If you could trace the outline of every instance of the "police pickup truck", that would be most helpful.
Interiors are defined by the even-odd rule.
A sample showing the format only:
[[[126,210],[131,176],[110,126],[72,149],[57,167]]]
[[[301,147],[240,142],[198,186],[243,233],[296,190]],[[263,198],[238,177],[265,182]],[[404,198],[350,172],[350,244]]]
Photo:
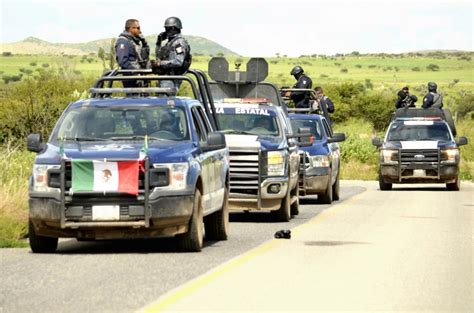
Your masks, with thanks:
[[[448,123],[443,119],[444,115],[440,109],[409,109],[405,117],[395,117],[389,126],[383,141],[379,138],[374,138],[372,142],[379,150],[380,156],[379,179],[379,186],[381,190],[390,190],[393,183],[445,183],[448,190],[460,190],[460,184],[459,174],[460,152],[459,147],[468,143],[466,137],[461,137],[456,141]]]
[[[300,194],[305,195],[317,194],[319,203],[330,204],[334,200],[339,200],[339,196],[340,184],[339,180],[340,172],[340,149],[337,143],[345,140],[345,133],[334,133],[330,125],[324,116],[317,114],[289,114],[293,129],[303,130],[308,129],[311,134],[310,140],[311,145],[300,148],[300,177],[299,181],[300,189]]]
[[[263,81],[268,72],[268,65],[264,59],[251,59],[247,65],[247,72],[228,72],[228,62],[223,58],[213,58],[209,64],[209,75],[215,80],[210,82],[211,91],[214,99],[219,127],[225,134],[230,153],[230,182],[229,209],[243,211],[256,210],[271,211],[279,221],[289,221],[292,215],[298,214],[299,209],[298,169],[299,165],[298,146],[287,115],[281,103],[281,99],[278,91],[274,85]]]
[[[202,72],[190,70],[188,76],[153,76],[146,70],[125,71],[121,70],[112,72],[100,78],[91,90],[92,98],[72,103],[67,107],[54,128],[48,141],[45,145],[38,134],[31,134],[27,140],[28,149],[37,153],[29,186],[29,239],[32,252],[49,253],[56,251],[59,237],[74,237],[80,240],[91,240],[104,238],[127,238],[167,236],[175,236],[180,247],[186,251],[200,251],[203,245],[203,238],[214,240],[226,240],[228,233],[228,210],[227,203],[229,180],[228,151],[223,133],[216,132],[212,98],[206,91],[208,87],[207,79]],[[165,79],[188,82],[195,98],[177,97],[175,88],[159,88],[147,87],[154,81],[160,81]],[[122,88],[120,83],[126,80],[136,80],[146,87]],[[116,93],[129,96],[117,98]]]

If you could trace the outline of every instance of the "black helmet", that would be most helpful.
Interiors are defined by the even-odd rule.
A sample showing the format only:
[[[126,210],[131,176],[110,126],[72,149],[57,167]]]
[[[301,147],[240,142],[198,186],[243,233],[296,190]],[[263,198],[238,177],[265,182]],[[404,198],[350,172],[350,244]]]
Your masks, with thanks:
[[[165,28],[170,27],[176,27],[176,28],[181,30],[182,28],[182,24],[179,18],[175,17],[170,17],[166,19],[164,25]]]
[[[302,67],[300,66],[296,66],[291,70],[290,74],[294,76],[296,76],[302,74],[304,71]]]
[[[437,90],[437,84],[434,82],[429,82],[427,86],[428,86],[428,88],[429,92],[433,92]]]

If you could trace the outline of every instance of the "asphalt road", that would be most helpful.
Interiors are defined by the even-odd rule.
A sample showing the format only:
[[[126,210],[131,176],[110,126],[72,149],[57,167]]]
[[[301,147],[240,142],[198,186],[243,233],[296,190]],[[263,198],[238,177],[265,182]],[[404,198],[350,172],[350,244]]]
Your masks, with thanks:
[[[231,214],[230,240],[223,242],[208,242],[201,253],[177,253],[173,239],[84,242],[61,240],[57,254],[52,255],[32,254],[29,249],[0,249],[0,312],[127,312],[139,310],[154,311],[159,309],[180,310],[303,310],[353,310],[366,311],[387,310],[436,311],[436,310],[473,312],[473,238],[474,184],[465,183],[461,192],[446,192],[440,184],[434,187],[414,185],[385,192],[378,191],[376,182],[343,181],[341,185],[341,200],[331,205],[321,205],[311,199],[302,201],[301,213],[289,223],[272,222],[269,214]],[[292,240],[273,240],[274,232],[283,228],[293,229]]]

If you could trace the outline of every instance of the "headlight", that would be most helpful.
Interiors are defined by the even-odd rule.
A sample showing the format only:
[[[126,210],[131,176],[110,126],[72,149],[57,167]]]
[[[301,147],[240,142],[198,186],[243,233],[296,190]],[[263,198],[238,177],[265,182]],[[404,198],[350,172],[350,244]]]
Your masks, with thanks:
[[[448,149],[444,150],[441,150],[441,159],[443,162],[444,163],[456,163],[459,159],[459,149]]]
[[[325,155],[316,155],[314,156],[310,156],[309,158],[311,167],[329,167],[330,165],[330,163],[329,156]]]
[[[270,176],[283,176],[285,172],[285,155],[283,151],[269,151],[267,157],[267,175]]]
[[[189,168],[189,163],[169,163],[167,164],[154,164],[153,167],[158,168],[167,167],[169,171],[169,185],[165,187],[159,187],[161,188],[165,188],[168,190],[178,190],[185,189],[187,184],[187,176]]]
[[[54,188],[48,187],[48,178],[47,171],[51,169],[60,169],[60,165],[39,165],[35,164],[34,166],[33,164],[33,191],[38,192],[54,192],[58,190],[58,188]]]
[[[394,164],[398,162],[398,150],[396,150],[382,149],[380,155],[381,159],[381,163],[389,163]]]

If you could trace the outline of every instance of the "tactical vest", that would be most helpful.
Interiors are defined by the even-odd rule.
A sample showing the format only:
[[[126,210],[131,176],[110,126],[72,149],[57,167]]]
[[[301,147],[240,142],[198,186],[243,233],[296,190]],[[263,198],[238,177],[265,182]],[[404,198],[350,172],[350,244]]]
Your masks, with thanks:
[[[441,108],[442,106],[442,96],[440,94],[434,93],[433,94],[433,103],[432,107],[435,108]]]
[[[167,42],[164,46],[159,49],[156,54],[157,58],[161,60],[169,60],[170,54],[170,53],[174,48],[172,45],[173,42],[179,38],[181,38],[187,42],[183,37],[180,37],[176,36],[176,37]],[[191,48],[190,47],[188,43],[187,46],[189,50],[185,55],[184,61],[182,67],[178,69],[173,69],[171,74],[177,75],[181,75],[185,73],[189,68],[192,62]],[[161,74],[166,74],[164,73],[158,73]]]

